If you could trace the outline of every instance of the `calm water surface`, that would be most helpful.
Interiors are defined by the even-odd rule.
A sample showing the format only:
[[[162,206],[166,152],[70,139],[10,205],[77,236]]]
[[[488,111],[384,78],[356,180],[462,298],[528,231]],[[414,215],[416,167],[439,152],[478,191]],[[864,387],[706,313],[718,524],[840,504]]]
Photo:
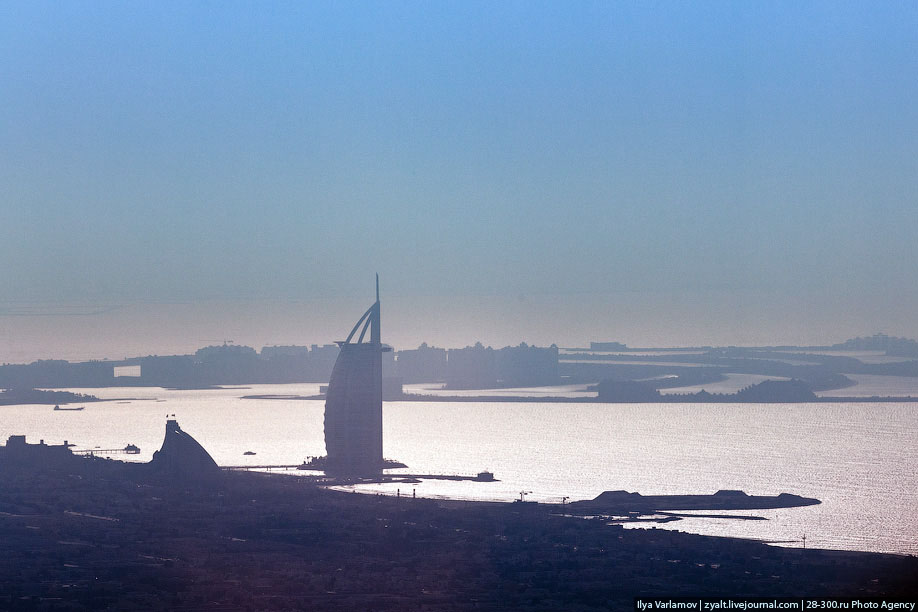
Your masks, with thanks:
[[[918,403],[878,403],[765,405],[735,404],[554,404],[532,403],[385,402],[384,411],[385,455],[407,463],[413,473],[471,474],[489,468],[501,481],[493,483],[430,481],[417,485],[378,485],[361,487],[366,490],[436,497],[443,496],[471,499],[512,500],[526,490],[528,500],[555,502],[592,498],[605,490],[622,489],[649,494],[712,493],[720,489],[741,489],[751,494],[770,495],[786,492],[822,499],[821,506],[731,513],[767,517],[767,522],[700,518],[669,523],[663,527],[699,533],[759,538],[774,541],[798,541],[806,533],[807,546],[918,554]],[[166,415],[176,414],[182,428],[203,444],[220,465],[296,464],[308,456],[324,454],[322,401],[240,399],[245,394],[315,394],[319,385],[301,384],[181,391],[152,388],[120,388],[85,390],[110,401],[88,404],[82,412],[53,412],[49,406],[0,406],[0,437],[25,433],[30,442],[75,443],[77,448],[120,448],[131,442],[143,449],[134,459],[144,461],[161,445]]]
[[[816,392],[818,396],[873,397],[889,397],[893,396],[918,398],[918,377],[880,375],[844,374],[856,383],[854,386],[833,390]]]

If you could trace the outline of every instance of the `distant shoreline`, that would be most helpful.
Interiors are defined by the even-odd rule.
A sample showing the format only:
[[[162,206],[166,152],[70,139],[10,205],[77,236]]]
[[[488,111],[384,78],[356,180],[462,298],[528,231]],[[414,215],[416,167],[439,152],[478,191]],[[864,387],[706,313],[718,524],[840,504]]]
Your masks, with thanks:
[[[102,401],[96,396],[65,391],[34,389],[18,390],[12,389],[0,390],[0,405],[17,405],[26,404],[59,405],[63,404],[97,402]]]
[[[601,401],[594,397],[577,397],[573,398],[553,396],[539,397],[515,396],[440,396],[414,394],[406,394],[401,397],[392,399],[384,399],[385,402],[401,401],[420,402],[449,402],[466,403],[470,402],[487,403],[580,403],[603,404],[674,404],[697,403],[746,404],[796,404],[819,403],[909,403],[918,402],[918,397],[907,396],[885,397],[874,396],[870,397],[835,397],[823,396],[805,401],[779,401],[745,400],[728,397],[721,398],[717,396],[695,399],[681,396],[671,399],[664,395],[661,399],[637,402],[621,401]],[[262,394],[241,396],[241,399],[276,400],[325,400],[325,395],[313,395],[309,396],[297,395]]]

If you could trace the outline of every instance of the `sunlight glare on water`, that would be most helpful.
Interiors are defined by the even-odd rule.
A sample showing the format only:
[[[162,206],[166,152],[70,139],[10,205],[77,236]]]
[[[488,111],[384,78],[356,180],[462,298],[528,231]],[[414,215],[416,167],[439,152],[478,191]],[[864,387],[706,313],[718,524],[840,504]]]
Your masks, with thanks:
[[[384,407],[384,455],[408,464],[408,473],[471,475],[488,468],[500,481],[491,483],[426,480],[419,484],[364,485],[361,490],[424,496],[510,501],[526,490],[528,500],[559,503],[565,495],[572,500],[593,498],[604,490],[622,489],[647,495],[712,493],[720,489],[740,489],[754,495],[774,495],[785,492],[821,499],[823,503],[812,507],[747,512],[768,521],[687,519],[662,526],[693,532],[788,541],[807,536],[808,546],[918,554],[918,480],[914,468],[918,461],[918,403],[719,404],[635,404],[543,403],[534,402],[385,402]],[[298,384],[200,390],[167,390],[156,388],[118,388],[85,390],[109,401],[87,404],[82,412],[53,412],[49,406],[3,406],[2,437],[26,433],[30,442],[73,442],[77,448],[122,448],[130,442],[141,447],[142,453],[129,459],[147,461],[161,444],[166,415],[175,414],[182,428],[196,438],[221,465],[295,465],[312,455],[324,455],[323,401],[298,399],[242,399],[244,395],[312,396],[318,392],[318,384]]]

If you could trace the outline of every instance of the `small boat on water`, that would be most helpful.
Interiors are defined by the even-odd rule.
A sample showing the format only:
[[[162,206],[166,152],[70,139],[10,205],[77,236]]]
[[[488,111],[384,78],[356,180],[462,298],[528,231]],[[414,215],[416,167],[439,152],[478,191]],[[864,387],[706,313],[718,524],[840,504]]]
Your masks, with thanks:
[[[53,409],[53,410],[58,411],[80,411],[84,410],[85,406],[75,407],[62,407],[58,405],[55,405]]]
[[[250,456],[256,455],[256,452],[250,451],[245,451],[243,454],[243,455]]]

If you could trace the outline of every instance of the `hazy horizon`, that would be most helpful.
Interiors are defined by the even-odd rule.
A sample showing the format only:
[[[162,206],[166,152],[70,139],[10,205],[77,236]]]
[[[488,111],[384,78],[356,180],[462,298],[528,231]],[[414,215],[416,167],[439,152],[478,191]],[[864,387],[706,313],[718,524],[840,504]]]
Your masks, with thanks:
[[[4,5],[0,28],[0,140],[0,361],[19,362],[41,357],[78,359],[178,353],[227,340],[250,345],[321,344],[341,339],[372,300],[373,272],[381,274],[384,342],[411,349],[423,341],[442,346],[533,344],[582,345],[592,340],[615,340],[633,346],[825,344],[875,332],[918,338],[918,241],[918,6],[914,3],[641,3],[407,2],[393,3],[25,3]]]
[[[576,300],[572,296],[547,295],[510,298],[495,296],[451,297],[388,296],[382,295],[382,340],[398,350],[415,348],[422,342],[451,349],[480,342],[497,348],[522,342],[538,346],[583,347],[594,341],[618,341],[633,347],[831,345],[853,337],[884,333],[901,335],[872,316],[870,306],[847,314],[846,325],[810,326],[804,319],[782,320],[785,309],[772,306],[765,295],[760,313],[773,313],[770,320],[749,321],[750,310],[723,295],[715,314],[706,302],[675,304],[679,296],[663,294]],[[273,302],[259,301],[160,303],[141,303],[104,307],[89,305],[44,305],[40,315],[29,315],[30,309],[9,310],[0,320],[5,341],[0,350],[1,363],[22,363],[40,359],[115,359],[154,354],[186,354],[202,347],[227,341],[260,349],[264,346],[326,344],[343,339],[372,300],[371,296],[333,300]],[[660,322],[649,302],[659,299],[677,307],[676,314]],[[701,325],[702,318],[716,314],[722,318],[714,325]],[[813,304],[784,305],[793,310],[813,308]]]

